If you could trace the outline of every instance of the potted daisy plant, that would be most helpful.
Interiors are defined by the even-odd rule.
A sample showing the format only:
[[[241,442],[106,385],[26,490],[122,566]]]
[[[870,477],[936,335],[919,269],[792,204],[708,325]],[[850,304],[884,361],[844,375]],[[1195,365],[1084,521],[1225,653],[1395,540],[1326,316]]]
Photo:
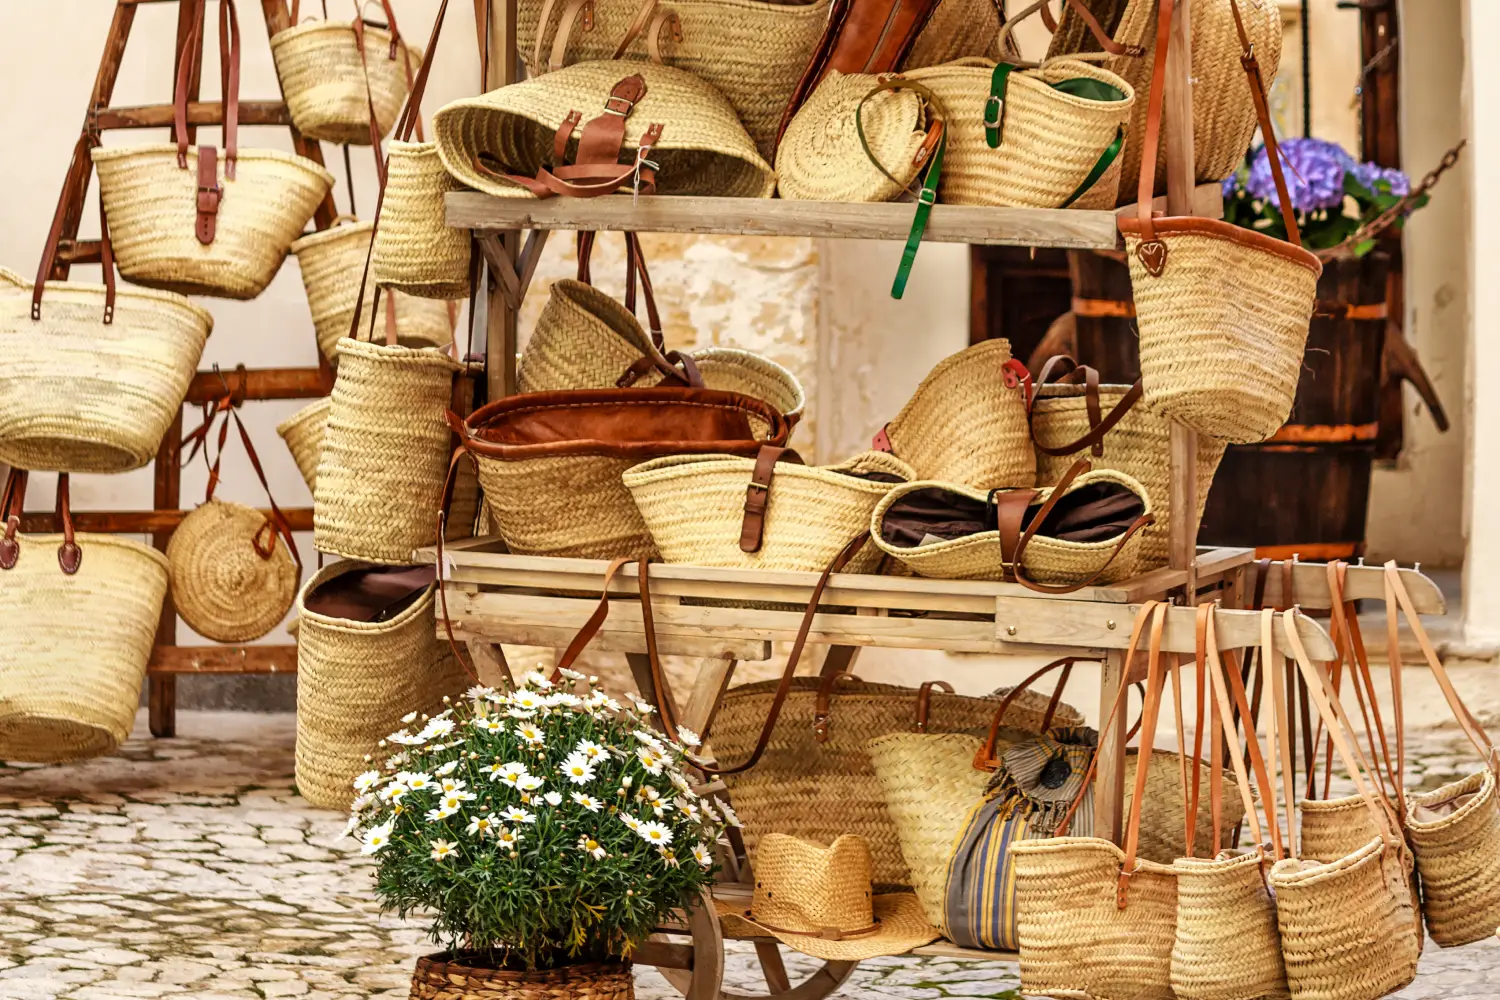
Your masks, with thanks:
[[[683,730],[675,743],[650,726],[651,706],[631,697],[624,706],[599,688],[597,679],[564,670],[558,683],[532,672],[511,692],[477,687],[437,716],[407,716],[405,728],[381,742],[379,766],[359,775],[348,830],[376,862],[376,891],[386,912],[430,914],[432,938],[449,950],[418,960],[412,998],[448,996],[457,985],[466,998],[530,997],[540,987],[550,996],[631,996],[629,956],[670,911],[693,906],[715,875],[714,847],[727,823],[738,824],[727,804],[697,795],[685,773],[698,738]]]

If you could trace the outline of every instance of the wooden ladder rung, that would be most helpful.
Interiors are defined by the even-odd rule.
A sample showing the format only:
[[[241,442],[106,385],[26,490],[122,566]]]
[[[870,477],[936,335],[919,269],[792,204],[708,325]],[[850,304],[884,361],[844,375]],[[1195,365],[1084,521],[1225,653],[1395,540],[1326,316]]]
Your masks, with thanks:
[[[173,646],[156,646],[153,652],[148,669],[151,675],[167,675],[221,673],[240,674],[252,673],[275,674],[295,674],[297,666],[297,647],[293,645],[241,646]]]
[[[81,532],[149,534],[174,530],[190,512],[186,510],[138,510],[134,511],[72,511],[72,518],[75,529]],[[61,531],[60,521],[55,514],[38,512],[22,515],[20,530],[24,533],[53,533]],[[313,531],[313,513],[311,508],[286,508],[282,510],[293,531]],[[262,510],[262,514],[269,516],[270,510]]]
[[[174,122],[175,108],[170,104],[98,108],[92,112],[92,124],[99,130],[158,127],[170,127]],[[240,101],[237,121],[242,125],[291,125],[292,120],[284,101]],[[189,102],[187,113],[188,124],[198,126],[212,126],[222,124],[224,112],[222,102]]]
[[[238,371],[200,371],[191,383],[184,402],[191,404],[200,404],[219,399],[224,393],[226,381],[235,391],[238,398],[248,400],[301,399],[320,398],[328,394],[322,370],[318,368],[269,368]]]

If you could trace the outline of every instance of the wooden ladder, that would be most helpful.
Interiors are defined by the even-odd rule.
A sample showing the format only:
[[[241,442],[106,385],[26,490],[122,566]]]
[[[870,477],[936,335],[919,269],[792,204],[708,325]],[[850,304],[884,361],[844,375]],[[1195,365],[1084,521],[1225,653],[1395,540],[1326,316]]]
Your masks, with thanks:
[[[176,677],[181,674],[295,673],[296,645],[236,646],[177,646],[177,610],[169,592],[164,604],[148,672],[150,731],[159,738],[175,735]],[[179,2],[174,67],[190,37],[195,9],[209,0],[116,0],[116,6],[83,125],[86,134],[118,129],[171,127],[175,110],[171,104],[114,107],[110,103],[137,8],[144,3]],[[151,534],[154,547],[162,551],[186,512],[180,507],[180,447],[183,415],[179,414],[162,441],[154,461],[154,493],[152,510],[115,512],[87,511],[72,514],[77,531]],[[184,404],[198,405],[222,397],[227,380],[237,404],[247,400],[307,399],[328,395],[334,379],[327,360],[320,350],[318,368],[237,369],[233,374],[201,370],[191,382]],[[65,281],[73,264],[100,263],[100,241],[77,238],[93,164],[87,147],[76,148],[62,188],[62,223],[52,279]],[[238,108],[241,125],[277,125],[289,128],[296,153],[322,165],[319,142],[303,137],[293,124],[284,98],[270,101],[241,101]],[[196,142],[196,126],[223,125],[222,103],[198,101],[201,80],[192,80],[188,106],[189,142]],[[269,37],[290,26],[290,13],[284,0],[260,0]],[[61,531],[53,513],[25,514],[21,530],[28,532]],[[312,530],[311,508],[286,508],[284,512],[296,532]],[[330,192],[314,215],[314,227],[321,230],[331,225],[337,212]],[[202,33],[198,40],[197,64],[201,67]]]

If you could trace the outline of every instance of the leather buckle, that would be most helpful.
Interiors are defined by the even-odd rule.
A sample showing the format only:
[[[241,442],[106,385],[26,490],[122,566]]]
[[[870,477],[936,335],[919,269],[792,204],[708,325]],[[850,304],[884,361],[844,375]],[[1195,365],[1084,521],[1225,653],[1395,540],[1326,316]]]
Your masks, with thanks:
[[[985,116],[982,125],[987,129],[996,129],[1000,128],[1003,103],[1000,96],[991,94],[987,100],[985,106]]]
[[[222,196],[222,189],[216,185],[212,187],[198,186],[197,205],[197,211],[210,214],[216,213]]]
[[[918,190],[917,200],[920,204],[925,205],[930,207],[936,203],[937,197],[936,191],[930,188],[924,187]]]
[[[622,117],[627,117],[635,106],[635,102],[624,97],[612,94],[605,100],[604,113],[616,115]],[[623,105],[623,110],[617,108],[616,105]]]

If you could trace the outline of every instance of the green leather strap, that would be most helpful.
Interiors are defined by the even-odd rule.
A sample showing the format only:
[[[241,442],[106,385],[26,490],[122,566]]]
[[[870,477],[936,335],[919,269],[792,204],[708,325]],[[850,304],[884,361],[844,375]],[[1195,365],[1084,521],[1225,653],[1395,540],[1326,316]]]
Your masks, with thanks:
[[[1092,187],[1104,175],[1123,149],[1125,138],[1124,128],[1121,126],[1114,141],[1107,147],[1078,188],[1063,202],[1060,208],[1068,208]]]
[[[921,239],[925,231],[932,207],[935,203],[946,143],[946,130],[939,141],[917,196],[917,204],[912,224],[891,291],[892,298],[902,299]]]
[[[1013,64],[1002,62],[996,65],[992,74],[990,95],[985,104],[984,126],[987,145],[993,150],[1001,145],[1004,111],[1004,104],[1010,75],[1016,68]]]
[[[985,106],[984,126],[987,145],[993,149],[998,148],[1003,140],[1004,109],[1009,79],[1016,66],[1008,63],[998,63],[993,70],[990,95]],[[1076,77],[1049,84],[1052,88],[1066,94],[1091,101],[1112,102],[1124,100],[1126,94],[1112,84],[1089,77]],[[1102,153],[1082,183],[1059,207],[1068,208],[1092,187],[1104,175],[1123,149],[1125,134],[1123,126],[1117,130],[1117,136]]]

